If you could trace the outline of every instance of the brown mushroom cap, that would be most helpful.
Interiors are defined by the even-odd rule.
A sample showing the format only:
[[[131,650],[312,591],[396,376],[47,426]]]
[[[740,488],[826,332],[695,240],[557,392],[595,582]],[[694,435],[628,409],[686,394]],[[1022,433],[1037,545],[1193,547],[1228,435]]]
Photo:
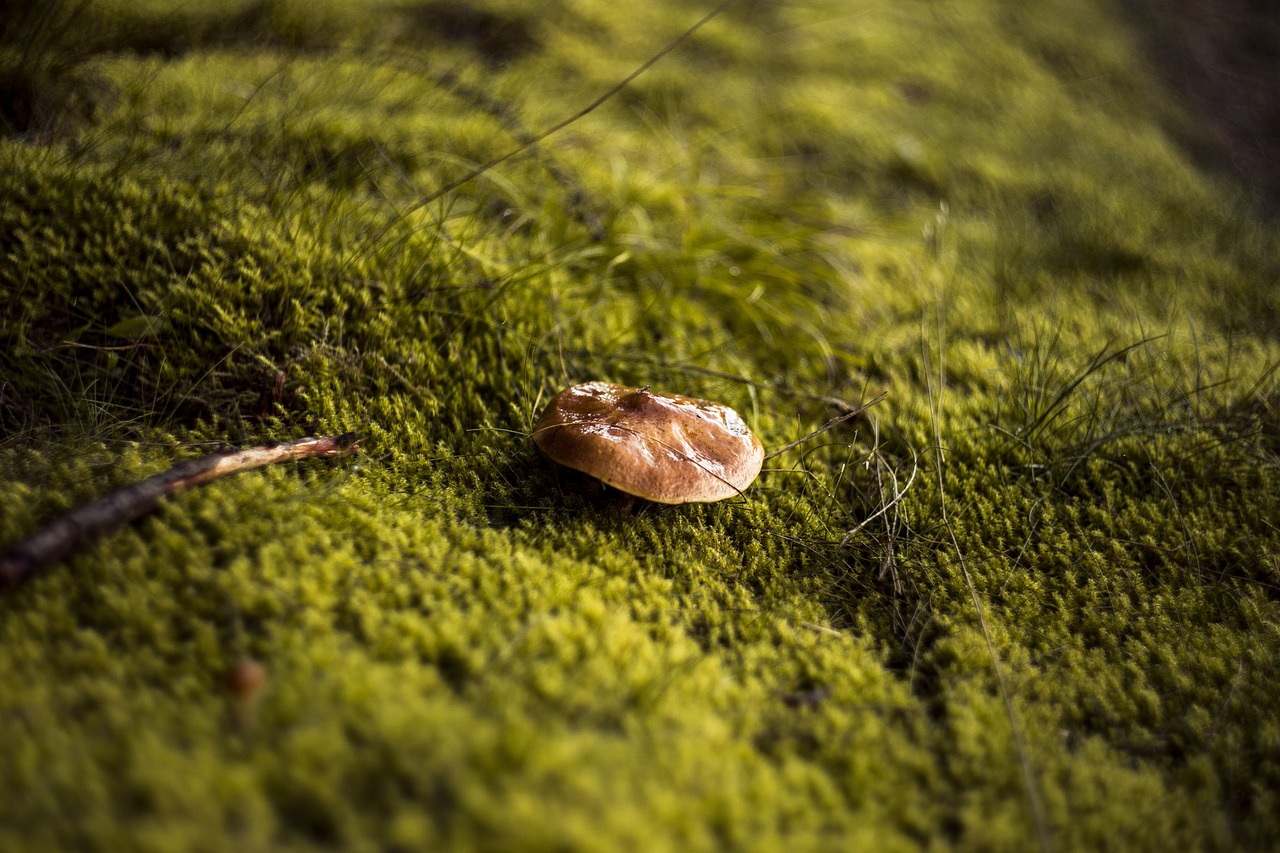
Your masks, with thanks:
[[[540,450],[555,462],[591,475],[620,490],[656,502],[670,504],[719,501],[740,494],[758,476],[763,460],[763,447],[736,412],[720,404],[595,380],[563,390],[547,407],[534,428],[533,437]]]

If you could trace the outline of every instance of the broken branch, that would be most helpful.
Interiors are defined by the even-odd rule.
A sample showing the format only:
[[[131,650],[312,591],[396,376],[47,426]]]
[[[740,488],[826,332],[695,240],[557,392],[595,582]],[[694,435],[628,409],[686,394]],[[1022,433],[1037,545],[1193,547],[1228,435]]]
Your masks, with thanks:
[[[359,437],[352,433],[319,438],[309,437],[286,442],[256,446],[244,450],[220,452],[182,463],[160,473],[112,492],[96,500],[73,509],[9,548],[0,555],[0,589],[16,587],[50,564],[72,555],[98,536],[123,526],[152,510],[162,498],[179,491],[203,485],[219,478],[281,462],[348,456],[359,451]]]

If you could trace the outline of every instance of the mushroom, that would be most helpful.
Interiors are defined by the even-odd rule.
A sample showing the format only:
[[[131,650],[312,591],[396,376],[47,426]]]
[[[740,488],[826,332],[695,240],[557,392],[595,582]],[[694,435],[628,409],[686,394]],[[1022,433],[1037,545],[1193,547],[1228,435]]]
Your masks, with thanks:
[[[533,438],[540,450],[553,461],[591,475],[622,491],[655,502],[669,504],[718,501],[740,494],[758,476],[764,457],[762,445],[735,411],[721,404],[595,380],[565,389],[549,405],[534,427]]]

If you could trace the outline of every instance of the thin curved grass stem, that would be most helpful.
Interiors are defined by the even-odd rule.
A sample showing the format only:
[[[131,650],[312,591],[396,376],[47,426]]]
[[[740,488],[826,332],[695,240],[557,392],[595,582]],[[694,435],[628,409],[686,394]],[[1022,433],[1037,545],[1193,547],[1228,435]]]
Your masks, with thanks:
[[[866,518],[857,525],[844,534],[839,543],[842,548],[849,540],[873,521],[887,513],[898,505],[912,486],[918,473],[918,456],[912,447],[913,464],[911,473],[905,484],[900,490],[897,485],[897,474],[890,469],[890,472],[894,479],[894,498],[886,503],[876,512]]]
[[[520,140],[517,146],[503,154],[475,168],[468,173],[421,198],[400,215],[405,216],[428,205],[489,171],[489,170],[535,146],[544,140],[588,115],[620,92],[650,68],[682,44],[696,32],[724,11],[734,0],[723,0],[675,39],[649,58],[628,75],[578,111],[536,134],[531,134]]]
[[[844,412],[840,415],[827,421],[814,431],[803,437],[789,443],[765,456],[763,461],[767,461],[812,439],[826,432],[842,423],[852,419],[866,411],[870,407],[880,402],[887,396],[887,392],[883,392],[865,404],[850,406],[849,410]]]

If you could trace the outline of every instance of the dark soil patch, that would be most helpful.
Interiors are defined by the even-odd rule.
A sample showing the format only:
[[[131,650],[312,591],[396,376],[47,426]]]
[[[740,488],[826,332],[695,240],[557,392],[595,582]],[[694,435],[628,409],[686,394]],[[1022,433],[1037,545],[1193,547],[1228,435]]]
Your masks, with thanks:
[[[1280,15],[1273,0],[1124,0],[1147,34],[1155,65],[1165,80],[1184,100],[1195,116],[1202,118],[1204,139],[1192,148],[1205,165],[1229,171],[1275,213],[1280,213]]]

